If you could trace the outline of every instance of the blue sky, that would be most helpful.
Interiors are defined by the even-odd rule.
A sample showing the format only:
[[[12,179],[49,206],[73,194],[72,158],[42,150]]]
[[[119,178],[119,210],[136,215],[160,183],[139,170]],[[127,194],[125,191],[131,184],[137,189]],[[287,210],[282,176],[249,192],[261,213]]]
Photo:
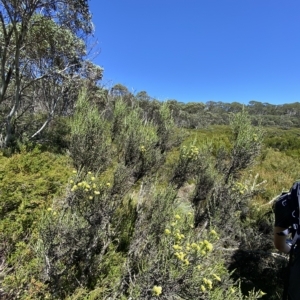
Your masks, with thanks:
[[[135,93],[144,90],[151,96],[159,100],[175,99],[182,102],[200,102],[215,101],[247,103],[252,100],[276,104],[300,102],[300,0],[146,0],[89,0],[95,28],[95,35],[101,52],[93,61],[105,69],[103,83],[108,88],[118,83],[125,85],[131,92]]]

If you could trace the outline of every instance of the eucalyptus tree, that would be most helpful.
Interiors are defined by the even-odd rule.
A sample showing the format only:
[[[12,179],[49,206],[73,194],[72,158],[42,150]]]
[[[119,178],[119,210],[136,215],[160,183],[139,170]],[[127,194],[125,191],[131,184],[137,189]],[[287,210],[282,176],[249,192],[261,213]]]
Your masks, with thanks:
[[[93,65],[89,62],[84,60],[86,53],[86,46],[85,39],[92,34],[93,28],[87,0],[0,0],[0,78],[0,112],[2,147],[6,147],[13,141],[15,128],[26,115],[29,121],[35,113],[43,113],[42,123],[36,125],[33,132],[28,132],[29,136],[34,137],[44,129],[58,111],[67,112],[68,102],[73,98],[72,91],[79,86],[75,81],[91,75],[101,80],[102,69]]]

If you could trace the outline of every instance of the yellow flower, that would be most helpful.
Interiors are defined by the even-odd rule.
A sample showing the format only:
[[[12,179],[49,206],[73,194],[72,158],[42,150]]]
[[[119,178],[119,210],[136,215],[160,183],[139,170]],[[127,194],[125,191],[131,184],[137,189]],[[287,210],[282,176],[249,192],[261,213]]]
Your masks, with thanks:
[[[209,242],[206,240],[204,240],[204,244],[206,249],[208,250],[206,251],[212,251],[213,247],[213,245]]]
[[[109,182],[106,184],[109,188],[111,184]]]
[[[176,244],[174,246],[173,244],[173,249],[176,250],[181,250],[182,248],[182,247]]]
[[[73,170],[72,173],[75,174],[78,172],[75,170]]]
[[[89,170],[88,174],[91,175],[92,174]]]
[[[203,277],[203,282],[207,285],[209,289],[212,289],[212,281],[208,279],[204,278]]]
[[[184,262],[186,265],[189,265],[189,263],[188,259],[185,259]]]
[[[94,193],[95,195],[99,195],[101,193],[98,191],[94,191]]]
[[[204,285],[201,285],[201,289],[204,293],[206,290],[206,289]]]
[[[231,293],[235,293],[235,289],[232,287],[231,286],[230,291]]]
[[[176,222],[172,222],[170,225],[173,227],[177,225],[177,223]]]
[[[52,208],[48,207],[50,208],[47,208],[47,211],[52,211]]]
[[[169,229],[165,229],[165,234],[169,235],[171,232]]]
[[[195,249],[197,248],[197,244],[193,242],[191,245],[192,248]]]
[[[53,212],[54,217],[57,213],[58,212]]]
[[[70,183],[73,184],[75,182],[72,180],[70,180]]]
[[[180,241],[182,239],[182,235],[178,233],[177,232],[175,236],[178,241]]]
[[[78,189],[78,186],[76,184],[72,187],[71,191],[74,191]]]
[[[95,179],[95,177],[91,177],[91,180],[94,181]]]
[[[175,217],[175,219],[179,220],[180,219],[181,219],[180,215],[176,214]]]
[[[213,250],[213,246],[210,242],[207,246],[206,244],[206,247],[208,251],[212,251]]]
[[[211,230],[210,233],[212,235],[217,235],[217,232],[215,230]]]
[[[92,200],[94,198],[91,196],[89,196],[89,199]]]
[[[221,281],[221,279],[218,275],[214,274],[213,275],[217,281]]]
[[[160,286],[155,286],[157,285],[153,286],[152,290],[152,294],[155,296],[159,296],[162,292],[162,287]]]

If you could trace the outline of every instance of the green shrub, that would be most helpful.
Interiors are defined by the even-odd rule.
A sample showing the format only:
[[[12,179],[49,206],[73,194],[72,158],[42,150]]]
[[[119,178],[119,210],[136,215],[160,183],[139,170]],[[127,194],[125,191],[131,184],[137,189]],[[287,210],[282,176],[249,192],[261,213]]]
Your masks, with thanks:
[[[70,121],[71,130],[69,151],[75,167],[78,171],[87,170],[100,173],[106,169],[111,159],[112,153],[110,133],[110,125],[99,113],[96,106],[88,101],[87,90],[82,90],[76,105],[74,114]]]
[[[48,207],[53,197],[60,195],[64,189],[71,171],[68,158],[65,156],[57,155],[47,152],[42,152],[36,147],[33,151],[29,152],[22,150],[20,154],[15,154],[9,157],[0,156],[0,251],[3,255],[2,258],[6,265],[4,269],[1,285],[6,293],[12,297],[19,295],[28,299],[44,299],[46,286],[44,282],[39,279],[41,272],[41,262],[36,255],[35,250],[38,239],[38,225],[44,209]]]
[[[222,252],[218,234],[215,230],[208,231],[204,228],[200,231],[195,231],[192,211],[183,213],[181,209],[176,209],[175,192],[170,188],[163,191],[151,192],[139,200],[138,213],[135,228],[128,255],[126,272],[122,281],[119,298],[146,299],[222,299],[244,299],[240,290],[230,279],[230,275],[225,268],[222,258]],[[260,293],[253,293],[248,299],[255,299],[260,298]]]

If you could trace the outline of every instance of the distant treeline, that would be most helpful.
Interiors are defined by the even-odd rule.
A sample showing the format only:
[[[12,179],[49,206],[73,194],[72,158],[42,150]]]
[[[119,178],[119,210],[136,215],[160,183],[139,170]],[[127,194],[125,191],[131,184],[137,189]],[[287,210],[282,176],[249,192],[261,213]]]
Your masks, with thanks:
[[[243,104],[236,102],[228,103],[209,101],[205,103],[199,102],[194,102],[184,103],[173,99],[165,100],[169,105],[175,122],[179,127],[190,128],[201,128],[212,124],[223,125],[229,124],[230,114],[239,112],[245,109],[251,117],[253,126],[260,124],[263,126],[278,126],[283,128],[296,127],[300,127],[300,104],[299,102],[288,104],[277,105],[255,101],[251,101],[247,104]],[[146,91],[142,91],[134,95],[124,86],[120,84],[116,84],[108,93],[114,97],[122,97],[127,100],[128,103],[137,102],[139,106],[143,109],[146,115],[152,115],[154,111],[158,109],[162,102],[149,96]]]

